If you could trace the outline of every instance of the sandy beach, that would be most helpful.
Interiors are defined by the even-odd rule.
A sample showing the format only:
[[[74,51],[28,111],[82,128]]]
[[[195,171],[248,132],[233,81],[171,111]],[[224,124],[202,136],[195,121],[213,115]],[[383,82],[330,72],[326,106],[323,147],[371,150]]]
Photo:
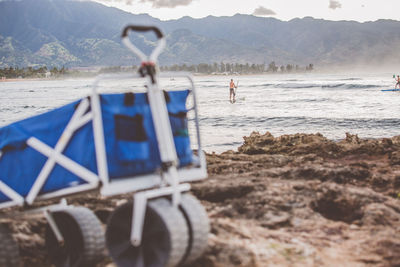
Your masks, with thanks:
[[[339,142],[331,141],[319,134],[298,134],[275,137],[268,133],[253,133],[244,139],[244,143],[235,151],[207,155],[209,179],[192,184],[192,192],[206,208],[211,224],[208,249],[194,266],[377,266],[399,266],[400,259],[400,136],[380,139],[360,139],[355,135],[347,134],[346,138]],[[51,266],[46,258],[44,241],[45,221],[42,217],[16,223],[11,219],[5,221],[14,233],[14,237],[18,242],[24,266]],[[72,203],[86,206],[94,210],[105,222],[110,210],[125,197],[98,200],[96,194],[73,198]],[[99,266],[114,266],[110,259],[106,258]]]
[[[41,81],[50,80],[47,78],[7,78],[3,77],[2,79],[0,76],[0,82],[18,82],[35,81]]]

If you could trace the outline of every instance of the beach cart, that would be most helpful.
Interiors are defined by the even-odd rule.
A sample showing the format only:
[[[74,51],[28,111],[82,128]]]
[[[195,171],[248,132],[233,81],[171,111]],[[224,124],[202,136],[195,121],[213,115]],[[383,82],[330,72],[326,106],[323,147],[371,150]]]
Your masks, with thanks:
[[[157,27],[127,26],[122,33],[123,43],[141,59],[142,63],[138,74],[117,74],[103,75],[95,79],[92,93],[87,97],[40,115],[13,123],[0,129],[0,209],[8,212],[2,216],[10,216],[10,212],[28,214],[35,212],[43,213],[48,223],[45,239],[49,257],[56,266],[90,266],[102,259],[106,247],[113,261],[119,266],[174,266],[189,263],[198,258],[205,251],[209,230],[209,223],[205,209],[195,197],[188,193],[190,187],[189,182],[203,179],[207,177],[205,156],[201,146],[195,86],[190,74],[175,72],[172,76],[187,79],[188,89],[176,91],[161,90],[159,79],[171,75],[158,72],[156,62],[165,45],[165,37]],[[127,200],[110,213],[104,232],[102,223],[89,208],[69,205],[66,200],[66,196],[85,193],[89,191],[98,191],[100,196],[124,196]],[[0,266],[18,266],[18,250],[10,232],[4,225],[0,225]],[[145,79],[145,92],[100,93],[101,83],[110,80]],[[128,35],[129,31],[140,32],[154,32],[157,37],[157,45],[148,57],[131,42]],[[191,139],[188,132],[188,123],[193,123],[194,132]],[[62,199],[54,204],[45,204],[51,199]],[[193,118],[189,120],[188,113],[193,113]],[[22,206],[16,212],[15,206]]]

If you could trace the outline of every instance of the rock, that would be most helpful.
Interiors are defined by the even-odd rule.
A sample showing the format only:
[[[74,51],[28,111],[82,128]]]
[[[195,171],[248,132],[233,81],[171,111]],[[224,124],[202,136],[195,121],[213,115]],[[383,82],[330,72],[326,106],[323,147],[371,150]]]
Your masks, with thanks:
[[[211,232],[209,236],[209,245],[204,255],[190,266],[211,266],[400,266],[400,152],[400,136],[378,139],[363,139],[348,132],[342,141],[329,140],[320,134],[297,134],[274,137],[269,131],[264,134],[253,132],[236,151],[231,150],[221,154],[206,154],[209,179],[191,183],[193,193],[205,207],[211,221]],[[10,227],[20,247],[24,266],[43,267],[51,266],[45,255],[43,234],[46,222],[42,219],[22,221],[10,218],[5,221]],[[131,198],[131,194],[104,199],[92,193],[84,196],[79,195],[71,199],[71,204],[89,206],[105,223],[110,212],[117,206]],[[108,257],[97,267],[114,266]],[[10,211],[5,209],[3,215]]]
[[[383,265],[388,266],[400,266],[400,242],[398,238],[392,237],[386,237],[384,238],[380,237],[371,244],[371,247],[375,249],[370,249],[372,253],[373,252],[381,256],[382,260],[380,261],[386,263]]]
[[[400,137],[376,139],[361,139],[356,135],[351,135],[350,133],[346,133],[346,138],[338,142],[330,141],[320,134],[305,134],[283,135],[277,138],[273,137],[271,133],[267,132],[263,135],[258,132],[254,132],[248,137],[244,137],[244,144],[238,148],[238,152],[250,155],[259,154],[280,154],[297,155],[315,154],[319,156],[331,158],[338,158],[342,156],[358,154],[377,155],[387,154],[400,148]]]
[[[391,208],[382,203],[372,203],[363,208],[363,213],[362,224],[365,225],[372,225],[377,226],[375,225],[386,226],[391,226],[393,227],[400,226],[400,213],[397,212]]]
[[[358,135],[353,135],[347,132],[346,133],[346,137],[344,141],[350,144],[360,144],[360,138],[359,140]]]
[[[333,184],[323,184],[319,189],[319,191],[315,200],[311,202],[311,208],[322,215],[328,219],[336,221],[342,221],[350,224],[354,223],[362,218],[364,214],[362,208],[362,203],[360,199],[355,195],[349,193],[347,189],[337,186]]]
[[[391,166],[392,165],[400,165],[400,151],[393,151],[395,152],[390,153],[389,158]]]
[[[263,222],[261,222],[261,226],[266,227],[271,229],[275,229],[291,225],[291,220],[290,222],[291,217],[288,213],[284,212],[276,212],[268,211],[263,217]]]

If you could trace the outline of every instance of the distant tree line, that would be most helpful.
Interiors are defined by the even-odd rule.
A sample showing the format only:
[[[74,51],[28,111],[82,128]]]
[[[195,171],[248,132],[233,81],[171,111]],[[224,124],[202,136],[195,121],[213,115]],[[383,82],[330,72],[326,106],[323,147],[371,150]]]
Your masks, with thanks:
[[[234,73],[243,74],[255,74],[266,73],[289,72],[308,72],[314,70],[314,65],[310,64],[306,66],[302,66],[289,64],[278,66],[273,60],[268,66],[265,64],[253,64],[245,63],[247,64],[235,63],[223,63],[225,62],[209,64],[205,63],[201,63],[196,65],[191,65],[183,64],[179,65],[175,64],[170,66],[161,66],[160,69],[162,71],[186,71],[196,73],[219,74],[229,73],[230,74]]]
[[[0,69],[0,78],[3,77],[10,79],[11,78],[42,78],[48,76],[46,75],[53,76],[58,76],[66,74],[68,70],[64,67],[60,68],[54,67],[50,69],[49,69],[45,66],[41,66],[43,67],[36,67],[38,68],[31,67],[21,68],[15,67],[11,67]]]
[[[279,66],[273,60],[269,65],[263,64],[259,64],[223,63],[225,62],[209,64],[203,63],[195,65],[189,65],[185,64],[168,66],[161,66],[160,71],[185,71],[194,73],[213,74],[250,74],[273,73],[308,72],[314,70],[313,64],[301,67],[302,66],[289,64]],[[53,67],[49,69],[45,66],[35,68],[33,67],[20,68],[16,67],[0,68],[0,80],[3,76],[8,79],[13,78],[36,78],[55,77],[59,77],[67,74],[73,76],[78,76],[83,73],[77,70],[70,70],[64,67],[61,68]],[[127,71],[133,71],[137,70],[137,66],[124,67],[118,66],[102,67],[97,73],[105,73]]]
[[[103,67],[97,72],[102,73],[111,73],[126,72],[133,71],[137,70],[137,66],[122,67],[120,66],[106,66],[108,67]]]
[[[298,65],[287,64],[286,66],[284,65],[278,66],[273,60],[268,66],[266,71],[269,72],[279,72],[277,71],[284,72],[299,72],[310,71],[314,70],[314,65],[312,64],[310,64],[304,67],[302,67]]]

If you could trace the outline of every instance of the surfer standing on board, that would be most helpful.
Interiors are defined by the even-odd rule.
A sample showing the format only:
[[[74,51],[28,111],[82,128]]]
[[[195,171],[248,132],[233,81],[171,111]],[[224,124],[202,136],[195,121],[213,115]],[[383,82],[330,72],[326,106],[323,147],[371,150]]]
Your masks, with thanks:
[[[231,79],[230,84],[230,102],[233,103],[235,102],[235,91],[234,89],[238,87],[234,84],[233,79]]]
[[[395,86],[395,90],[396,89],[398,85],[400,89],[400,77],[398,74],[397,76],[397,80],[395,77],[396,82],[397,82]]]

